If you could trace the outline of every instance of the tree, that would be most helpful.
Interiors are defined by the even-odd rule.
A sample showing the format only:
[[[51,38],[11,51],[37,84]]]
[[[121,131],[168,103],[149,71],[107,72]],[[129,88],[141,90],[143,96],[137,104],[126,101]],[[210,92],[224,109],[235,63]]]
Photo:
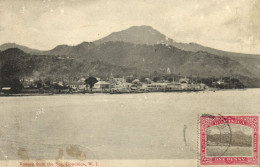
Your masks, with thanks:
[[[45,85],[50,86],[51,85],[51,81],[49,79],[45,81]]]
[[[161,78],[158,76],[154,77],[153,80],[154,82],[158,82]]]
[[[126,80],[126,82],[131,83],[132,83],[132,82],[134,79],[134,77],[127,77]]]
[[[90,89],[91,93],[92,91],[92,89],[95,83],[96,83],[99,81],[94,77],[91,76],[85,80],[85,84],[89,85]]]
[[[10,87],[11,87],[11,92],[14,93],[18,93],[22,90],[23,86],[19,79],[17,78],[11,78],[13,79],[8,79],[4,81],[3,86]]]
[[[173,80],[173,77],[169,77],[166,79],[170,82],[174,81]]]
[[[57,92],[58,91],[60,93],[61,93],[61,89],[63,89],[63,85],[60,83],[56,83],[52,86],[54,86],[54,90],[55,88]]]
[[[146,82],[146,78],[143,76],[140,77],[140,82],[146,83],[144,82]]]
[[[42,88],[43,86],[42,81],[40,80],[36,81],[35,80],[35,84],[36,84],[38,89]]]
[[[171,82],[173,81],[173,77],[170,75],[166,75],[162,77],[164,78],[164,80]]]

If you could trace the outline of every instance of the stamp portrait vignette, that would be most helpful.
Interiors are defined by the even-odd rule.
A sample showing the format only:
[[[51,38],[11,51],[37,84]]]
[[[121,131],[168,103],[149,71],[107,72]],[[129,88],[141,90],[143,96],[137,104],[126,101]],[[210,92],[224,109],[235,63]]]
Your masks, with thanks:
[[[258,148],[259,122],[259,116],[239,116],[205,115],[201,115],[200,118],[199,142],[200,142],[199,148],[200,150],[200,164],[203,165],[255,165],[259,164]],[[251,151],[245,151],[245,149],[252,150]]]

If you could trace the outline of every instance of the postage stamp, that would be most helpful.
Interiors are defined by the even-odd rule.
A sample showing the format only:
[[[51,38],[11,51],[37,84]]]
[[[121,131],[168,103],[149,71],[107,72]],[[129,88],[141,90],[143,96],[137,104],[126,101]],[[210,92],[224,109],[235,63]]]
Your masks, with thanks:
[[[200,164],[203,165],[256,165],[259,163],[258,154],[258,148],[259,120],[258,116],[254,116],[250,115],[246,116],[235,116],[227,115],[223,116],[218,114],[214,115],[205,114],[200,116],[200,128],[199,133],[200,141],[199,149],[200,147]]]

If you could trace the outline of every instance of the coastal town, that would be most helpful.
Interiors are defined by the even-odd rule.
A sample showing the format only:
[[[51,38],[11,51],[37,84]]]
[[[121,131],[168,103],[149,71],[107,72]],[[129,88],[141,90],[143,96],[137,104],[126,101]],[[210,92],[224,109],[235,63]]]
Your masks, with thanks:
[[[19,94],[23,95],[30,94],[46,94],[48,95],[55,94],[92,93],[108,93],[112,94],[131,93],[137,93],[160,92],[191,92],[213,90],[213,91],[221,89],[240,89],[244,87],[238,80],[226,77],[221,79],[213,79],[195,80],[186,76],[182,77],[180,76],[175,78],[171,77],[155,77],[151,79],[147,77],[136,78],[132,76],[122,77],[114,77],[112,73],[111,76],[105,80],[98,77],[89,76],[85,78],[83,77],[77,80],[69,81],[54,81],[52,82],[48,80],[35,80],[32,78],[25,78],[18,80],[14,81],[8,86],[1,88],[1,95],[6,95]]]

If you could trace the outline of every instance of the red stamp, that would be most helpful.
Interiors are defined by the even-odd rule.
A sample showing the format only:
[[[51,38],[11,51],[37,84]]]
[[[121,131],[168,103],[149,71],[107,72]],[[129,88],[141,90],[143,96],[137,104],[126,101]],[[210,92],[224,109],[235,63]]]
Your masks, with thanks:
[[[258,120],[259,122],[258,116],[232,116],[210,115],[202,115],[200,118],[200,164],[203,165],[257,165],[259,161],[258,156],[258,136],[259,132],[258,129],[259,125]]]

